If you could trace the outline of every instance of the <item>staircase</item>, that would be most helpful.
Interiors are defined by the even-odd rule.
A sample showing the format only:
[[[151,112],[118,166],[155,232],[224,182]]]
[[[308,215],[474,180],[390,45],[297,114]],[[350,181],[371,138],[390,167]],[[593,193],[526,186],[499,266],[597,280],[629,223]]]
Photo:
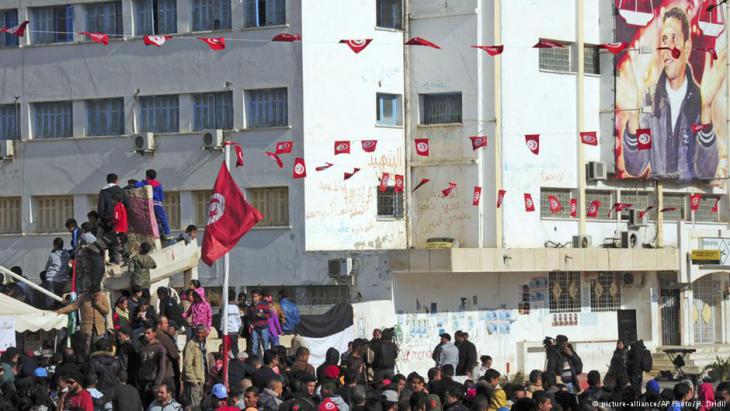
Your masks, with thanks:
[[[704,370],[706,366],[716,362],[716,357],[723,359],[730,357],[730,344],[703,344],[688,347],[698,350],[696,352],[688,354],[684,357],[685,366],[682,368],[685,373],[690,374],[701,374]],[[674,367],[669,358],[662,350],[672,348],[683,348],[678,346],[657,346],[652,354],[653,362],[653,370],[649,373],[653,376],[657,375],[660,371],[673,371]]]

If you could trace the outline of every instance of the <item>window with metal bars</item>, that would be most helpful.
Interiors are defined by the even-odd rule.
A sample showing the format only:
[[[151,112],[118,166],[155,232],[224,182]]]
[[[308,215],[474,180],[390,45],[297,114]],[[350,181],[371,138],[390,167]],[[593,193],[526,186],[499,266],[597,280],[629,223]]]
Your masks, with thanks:
[[[205,129],[233,129],[233,118],[232,91],[224,92],[197,94],[193,95],[193,131],[199,131]]]
[[[714,196],[702,196],[698,210],[695,211],[695,221],[700,222],[715,222],[719,221],[719,212],[713,212],[712,209],[718,197]]]
[[[177,4],[176,0],[133,0],[135,28],[135,35],[150,35],[169,34],[177,32]]]
[[[92,210],[96,211],[98,208],[98,194],[90,194],[86,196],[88,201],[89,207],[89,211],[93,211]]]
[[[403,193],[396,193],[393,186],[390,186],[383,192],[376,188],[377,192],[377,213],[378,217],[390,218],[394,218],[398,219],[403,218]]]
[[[289,226],[288,193],[288,187],[272,187],[270,188],[248,188],[250,203],[263,214],[264,218],[257,226]]]
[[[559,48],[543,48],[539,49],[539,70],[567,73],[576,73],[578,70],[578,60],[577,45],[573,43],[559,42],[565,44],[565,47]],[[599,46],[586,44],[584,47],[584,62],[583,66],[585,74],[600,74]]]
[[[596,75],[600,74],[599,51],[599,47],[594,45],[584,45],[584,72],[587,74],[592,74]]]
[[[34,138],[52,138],[73,137],[73,126],[72,101],[62,101],[60,102],[33,103],[34,119]]]
[[[287,88],[277,88],[273,89],[249,90],[245,92],[247,107],[247,128],[253,128],[281,127],[288,125]]]
[[[20,139],[20,115],[19,104],[2,104],[0,107],[0,140]]]
[[[145,132],[179,132],[179,102],[178,95],[160,95],[158,96],[144,96],[139,98],[141,113],[141,122],[140,131]]]
[[[588,218],[603,219],[607,219],[609,210],[610,210],[615,202],[615,192],[609,191],[588,191],[587,189],[586,194],[585,202],[586,206],[586,210],[588,210],[592,202],[596,200],[600,202],[600,206],[596,217],[590,217]]]
[[[423,104],[422,115],[422,124],[427,125],[432,124],[462,123],[462,94],[460,93],[449,93],[423,94],[421,100]]]
[[[581,312],[581,283],[580,278],[581,276],[579,272],[550,272],[548,280],[549,308],[550,313]]]
[[[84,4],[86,16],[86,31],[91,32],[105,33],[113,36],[123,34],[122,11],[122,4],[120,0],[115,2],[108,2]]]
[[[44,44],[66,42],[72,42],[74,30],[73,20],[74,12],[72,4],[63,6],[45,7],[32,9],[30,21],[31,29],[31,40],[33,44]]]
[[[684,220],[687,215],[686,211],[687,207],[687,195],[678,193],[677,194],[665,193],[663,195],[663,205],[664,209],[669,209],[674,208],[677,210],[668,210],[663,213],[664,220],[675,221]]]
[[[541,206],[540,210],[542,218],[570,218],[570,207],[571,191],[566,189],[560,189],[546,188],[542,187],[540,195],[540,202]],[[562,207],[560,211],[556,213],[552,213],[549,200],[550,196],[556,197],[560,203]]]
[[[208,209],[212,194],[212,190],[201,190],[193,192],[193,198],[195,206],[195,215],[194,224],[200,228],[207,226],[208,216]]]
[[[621,285],[619,273],[605,272],[600,272],[591,282],[591,311],[615,311],[621,309]]]
[[[231,4],[230,0],[193,0],[193,31],[203,31],[229,29],[231,28]]]
[[[113,98],[111,99],[87,100],[86,103],[87,125],[86,136],[105,136],[120,135],[124,134],[124,98]]]
[[[402,0],[377,0],[376,7],[376,26],[382,28],[397,29],[402,29],[402,23],[403,21]]]
[[[180,192],[164,192],[163,206],[167,215],[168,220],[168,224],[171,229],[181,229],[180,206]]]
[[[15,27],[18,23],[18,16],[17,9],[9,9],[7,10],[0,10],[0,27],[7,27],[5,28]],[[11,33],[0,33],[0,48],[9,48],[18,47],[19,43],[19,37]]]
[[[65,223],[67,219],[74,217],[74,203],[73,196],[43,196],[35,198],[37,205],[36,215],[37,227],[37,231],[42,233],[65,232]]]
[[[244,21],[246,27],[260,27],[286,24],[286,4],[285,0],[244,0]]]
[[[11,233],[21,233],[21,197],[0,197],[0,233],[6,234]]]

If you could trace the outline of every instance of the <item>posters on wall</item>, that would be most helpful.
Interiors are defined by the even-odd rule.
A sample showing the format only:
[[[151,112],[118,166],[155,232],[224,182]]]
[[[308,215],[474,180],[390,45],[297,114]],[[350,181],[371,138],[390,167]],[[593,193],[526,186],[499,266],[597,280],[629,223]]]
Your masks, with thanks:
[[[617,178],[656,178],[686,182],[724,178],[728,176],[727,146],[728,142],[726,77],[727,63],[724,5],[707,12],[708,5],[717,4],[715,0],[616,0],[616,42],[627,42],[629,48],[616,56],[615,160]]]

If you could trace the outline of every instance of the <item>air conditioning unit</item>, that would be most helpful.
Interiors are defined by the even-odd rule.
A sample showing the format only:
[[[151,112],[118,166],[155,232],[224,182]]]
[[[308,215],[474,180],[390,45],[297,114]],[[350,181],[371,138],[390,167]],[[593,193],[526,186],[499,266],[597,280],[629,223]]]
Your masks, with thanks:
[[[589,161],[586,166],[587,170],[586,169],[587,179],[590,180],[607,180],[607,171],[606,164],[602,162],[594,161]]]
[[[15,154],[15,140],[2,140],[2,144],[0,147],[0,159],[12,159]]]
[[[632,273],[624,273],[622,277],[622,284],[625,286],[631,287],[635,285],[636,283],[635,275]]]
[[[224,142],[223,130],[219,129],[213,129],[209,130],[204,130],[202,134],[203,144],[203,148],[210,150],[214,149],[218,149],[222,147]]]
[[[352,258],[342,258],[338,259],[332,259],[328,261],[328,269],[330,277],[348,277],[352,275],[353,267],[353,263]]]
[[[624,211],[623,219],[627,220],[628,226],[633,227],[646,226],[646,220],[645,215],[641,216],[642,210],[629,209]]]
[[[636,230],[621,231],[621,248],[629,248],[633,249],[643,247],[639,239],[639,232]]]
[[[156,147],[155,141],[155,137],[153,133],[148,132],[135,135],[133,135],[133,141],[134,151],[142,153],[155,151]]]
[[[587,235],[582,235],[584,236],[573,236],[572,239],[573,248],[587,248],[591,247],[592,243],[592,237]]]

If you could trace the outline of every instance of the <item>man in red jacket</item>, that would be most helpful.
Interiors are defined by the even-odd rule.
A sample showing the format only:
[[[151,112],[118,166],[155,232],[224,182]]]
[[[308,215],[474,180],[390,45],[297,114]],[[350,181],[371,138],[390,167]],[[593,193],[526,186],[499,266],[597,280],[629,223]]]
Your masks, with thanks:
[[[82,387],[79,381],[81,377],[80,373],[68,373],[59,377],[59,389],[64,393],[61,397],[58,408],[60,410],[65,410],[67,409],[85,411],[94,411],[94,406],[92,398],[89,392]]]
[[[116,203],[114,206],[114,225],[113,230],[117,238],[116,242],[112,247],[112,253],[111,257],[113,262],[120,265],[122,261],[122,244],[125,242],[121,240],[121,237],[125,237],[128,231],[128,227],[127,210],[123,203],[123,196],[121,192],[117,193],[114,193],[112,198]],[[123,233],[123,236],[119,235]]]

